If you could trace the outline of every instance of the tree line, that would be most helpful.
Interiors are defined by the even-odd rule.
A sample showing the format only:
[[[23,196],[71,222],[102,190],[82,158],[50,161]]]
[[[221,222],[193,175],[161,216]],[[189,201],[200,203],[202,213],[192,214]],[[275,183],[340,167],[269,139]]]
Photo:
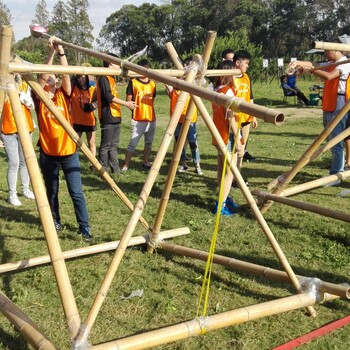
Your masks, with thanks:
[[[249,50],[254,58],[250,70],[253,75],[258,75],[261,70],[261,62],[263,58],[271,58],[284,57],[286,61],[291,57],[303,57],[304,52],[310,49],[311,42],[317,40],[326,41],[339,35],[350,33],[350,22],[346,20],[350,9],[350,1],[344,0],[164,0],[161,5],[151,4],[146,2],[139,6],[127,5],[109,15],[96,38],[92,35],[93,28],[88,14],[89,0],[81,0],[57,1],[51,13],[47,10],[46,0],[39,0],[32,23],[39,23],[49,28],[49,33],[69,42],[82,46],[105,52],[112,51],[124,59],[147,46],[147,56],[152,62],[154,67],[169,67],[171,63],[165,50],[165,42],[171,42],[182,58],[201,52],[209,30],[217,32],[217,38],[209,68],[217,67],[222,49],[230,47],[235,50],[244,49]],[[41,63],[46,55],[46,48],[40,40],[27,37],[15,43],[14,49],[22,58],[35,63]],[[0,24],[11,24],[12,16],[4,3],[0,0]],[[71,64],[78,64],[87,59],[94,65],[102,64],[76,53],[70,53],[69,60]]]

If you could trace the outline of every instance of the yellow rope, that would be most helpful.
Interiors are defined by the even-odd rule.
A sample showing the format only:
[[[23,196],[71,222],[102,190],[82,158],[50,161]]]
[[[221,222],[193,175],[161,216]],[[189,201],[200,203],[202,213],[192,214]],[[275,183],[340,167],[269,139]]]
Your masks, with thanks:
[[[209,299],[210,284],[212,271],[212,266],[215,250],[219,230],[219,226],[221,215],[221,208],[223,201],[223,187],[227,166],[227,150],[226,150],[223,168],[220,184],[218,203],[215,224],[209,251],[204,274],[202,286],[199,298],[196,317],[198,318],[201,312],[201,317],[205,317],[207,314]],[[241,126],[241,121],[239,121],[232,152],[231,157],[230,169],[233,160],[233,156],[235,152],[237,140],[239,140],[239,133]],[[201,334],[205,334],[205,325],[201,329]],[[230,116],[230,123],[232,121]]]

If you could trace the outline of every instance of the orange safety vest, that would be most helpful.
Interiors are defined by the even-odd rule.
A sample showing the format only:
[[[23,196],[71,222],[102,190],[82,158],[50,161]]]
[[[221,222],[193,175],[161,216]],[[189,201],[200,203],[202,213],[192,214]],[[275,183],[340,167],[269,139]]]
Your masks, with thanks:
[[[108,80],[110,86],[111,94],[115,97],[119,98],[119,94],[117,88],[115,80],[112,76],[105,76]],[[121,106],[118,104],[113,102],[109,105],[112,117],[121,117]],[[99,119],[101,119],[102,113],[102,107],[101,94],[99,86],[99,80],[97,80],[97,93],[98,109],[98,113]]]
[[[45,154],[52,156],[66,156],[75,153],[76,149],[76,145],[54,116],[47,108],[44,103],[40,101],[38,112],[38,121],[40,133],[39,139],[40,147]],[[69,103],[61,88],[58,88],[52,100],[61,113],[64,118],[72,125],[72,120],[68,108]]]
[[[17,133],[17,128],[14,117],[10,101],[8,97],[6,97],[3,107],[2,118],[1,130],[3,134],[12,134]],[[30,109],[23,104],[21,104],[23,112],[24,112],[26,119],[29,132],[33,132],[34,128],[34,126],[32,118]]]
[[[229,136],[230,131],[229,120],[226,116],[227,112],[227,108],[225,106],[216,104],[217,103],[212,103],[213,117],[213,121],[221,136],[225,144],[229,143],[228,142]],[[227,94],[228,89],[233,91],[232,87],[226,85],[222,87],[215,91],[219,93]],[[213,145],[217,145],[217,143],[214,137],[212,139],[212,143]]]
[[[177,89],[173,88],[170,94],[170,115],[172,115],[175,109],[176,104],[178,100],[179,96],[181,92],[180,90],[175,90]],[[179,121],[181,124],[184,122],[189,104],[190,100],[190,96],[188,96],[188,98],[181,114]],[[192,123],[196,123],[198,118],[197,108],[195,108],[192,118]]]
[[[154,108],[154,98],[156,91],[156,86],[154,81],[150,80],[146,83],[141,82],[137,79],[132,79],[132,83],[133,99],[137,107],[133,110],[132,117],[135,121],[144,121],[153,122],[156,118]]]
[[[84,125],[89,126],[95,126],[96,124],[95,116],[93,111],[89,112],[85,112],[83,109],[85,104],[91,103],[92,97],[95,89],[92,85],[89,89],[85,90],[80,89],[79,87],[75,85],[72,92],[71,99],[71,112],[73,123],[74,124]]]
[[[245,73],[244,72],[242,77],[234,77],[234,92],[236,97],[239,97],[244,99],[245,101],[250,102],[251,100],[251,84],[249,76]],[[237,120],[238,120],[242,123],[251,122],[253,121],[253,117],[247,114],[240,112],[236,112],[235,115]]]
[[[335,110],[336,108],[338,92],[338,87],[340,79],[340,77],[330,80],[325,80],[324,82],[324,86],[322,100],[322,110],[326,112],[331,112]],[[349,100],[350,92],[349,75],[346,81],[345,96],[345,101]],[[332,68],[327,71],[330,71],[335,68]]]

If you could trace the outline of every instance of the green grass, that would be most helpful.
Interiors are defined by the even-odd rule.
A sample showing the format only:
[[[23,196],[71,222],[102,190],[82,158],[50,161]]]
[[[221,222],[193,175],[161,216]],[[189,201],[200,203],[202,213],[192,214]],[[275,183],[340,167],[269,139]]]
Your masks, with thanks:
[[[153,255],[146,253],[144,247],[135,246],[127,250],[91,333],[90,340],[92,345],[193,319],[195,315],[204,271],[203,262],[167,253],[159,250]],[[349,225],[339,221],[274,203],[264,216],[284,252],[295,273],[337,283],[350,283],[350,250]],[[347,300],[337,300],[316,306],[317,318],[309,318],[302,309],[219,330],[205,335],[158,347],[158,349],[210,349],[267,350],[349,314],[350,306]],[[216,152],[211,143],[211,136],[201,119],[198,123],[199,144],[202,161],[203,177],[196,176],[191,166],[189,174],[177,174],[161,230],[188,226],[192,233],[169,241],[177,244],[208,251],[214,228],[215,218],[211,211],[217,196],[216,181]],[[308,109],[290,108],[285,123],[279,127],[261,122],[256,130],[252,131],[249,142],[249,151],[259,159],[255,162],[245,163],[241,174],[249,179],[250,187],[265,190],[268,183],[290,168],[299,158],[321,131],[321,109],[313,108],[314,115],[308,118]],[[0,290],[37,323],[60,349],[70,349],[67,330],[51,265],[46,265],[1,275]],[[4,151],[0,150],[0,159],[3,175],[0,180],[0,238],[1,264],[48,254],[34,203],[21,197],[23,207],[15,208],[7,204],[6,161]],[[235,272],[225,267],[214,265],[210,291],[208,314],[214,314],[291,295],[295,292],[290,285],[247,274]],[[221,219],[216,253],[279,269],[278,260],[239,190],[232,190],[231,195],[240,206],[239,214]],[[130,212],[95,173],[89,173],[87,161],[82,157],[82,178],[89,211],[95,244],[119,239],[129,221]],[[112,252],[67,261],[67,266],[76,301],[82,321],[86,318],[112,258]],[[63,231],[58,235],[63,251],[86,246],[77,235],[77,226],[63,176],[60,185],[60,199]],[[350,209],[349,199],[336,197],[342,189],[349,189],[349,181],[344,181],[341,186],[315,189],[292,197],[297,199],[348,213]],[[125,175],[115,177],[118,185],[132,202],[136,202],[148,174],[142,170],[142,140],[132,161],[131,168]],[[282,92],[277,81],[268,84],[254,83],[255,102],[279,109],[292,106],[291,99],[284,105]],[[347,349],[350,332],[349,325],[300,347],[301,350]],[[143,215],[150,224],[154,222],[171,158],[171,145],[145,208]],[[0,315],[0,349],[27,349],[25,342],[3,315]],[[168,122],[169,100],[159,84],[156,105],[158,124],[154,149],[158,149]],[[326,154],[303,169],[294,179],[295,184],[315,179],[327,173],[330,154]],[[129,137],[129,112],[124,112],[119,160],[122,162]],[[138,289],[143,289],[144,297],[125,300],[120,298]],[[312,82],[302,80],[299,85],[305,93]],[[138,224],[134,236],[145,234],[144,228]]]

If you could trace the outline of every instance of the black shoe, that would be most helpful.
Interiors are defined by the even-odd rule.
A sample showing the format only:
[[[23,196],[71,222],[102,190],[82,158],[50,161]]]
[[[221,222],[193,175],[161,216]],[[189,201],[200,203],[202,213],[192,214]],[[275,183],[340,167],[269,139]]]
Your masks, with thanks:
[[[91,236],[90,231],[88,227],[84,227],[80,228],[80,234],[81,234],[84,241],[86,242],[90,242],[92,239],[92,234]]]
[[[142,165],[143,168],[149,170],[151,168],[152,164],[153,163],[145,163],[145,161]]]
[[[243,156],[243,159],[248,161],[252,161],[256,160],[256,157],[252,156],[249,152],[245,152]]]

